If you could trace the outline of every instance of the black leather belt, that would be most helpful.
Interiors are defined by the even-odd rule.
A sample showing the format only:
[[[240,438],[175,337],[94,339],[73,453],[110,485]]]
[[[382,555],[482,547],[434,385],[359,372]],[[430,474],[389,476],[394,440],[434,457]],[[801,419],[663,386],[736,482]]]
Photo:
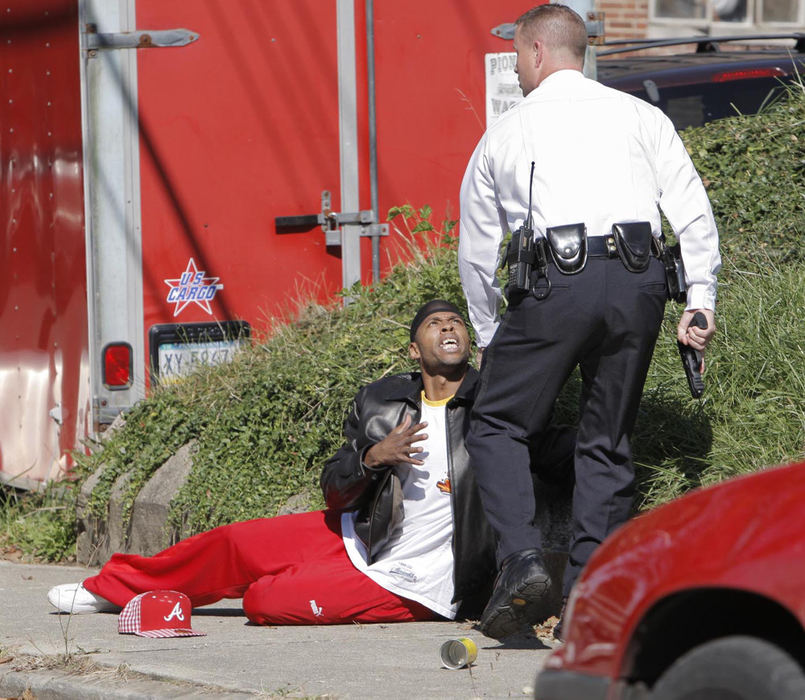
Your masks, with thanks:
[[[613,235],[605,236],[587,236],[587,252],[589,257],[604,257],[609,258],[618,257],[617,250]]]
[[[602,236],[587,236],[587,252],[589,257],[599,257],[612,258],[619,257],[615,243],[614,236],[610,235]],[[652,246],[652,257],[660,257],[656,244]]]
[[[591,236],[587,237],[587,253],[588,257],[594,257],[615,258],[619,257],[615,243],[612,234],[607,236]],[[548,250],[549,247],[546,239],[541,237],[536,240],[536,245],[542,249],[542,254],[547,261],[553,265],[554,261]]]

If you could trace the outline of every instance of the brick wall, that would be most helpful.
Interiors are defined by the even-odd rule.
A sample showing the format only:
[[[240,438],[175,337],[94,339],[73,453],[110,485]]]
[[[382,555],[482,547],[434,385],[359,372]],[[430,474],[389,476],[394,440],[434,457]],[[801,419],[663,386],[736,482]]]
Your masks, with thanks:
[[[605,13],[605,31],[607,40],[620,39],[643,38],[647,36],[649,7],[648,0],[596,0],[596,11]]]

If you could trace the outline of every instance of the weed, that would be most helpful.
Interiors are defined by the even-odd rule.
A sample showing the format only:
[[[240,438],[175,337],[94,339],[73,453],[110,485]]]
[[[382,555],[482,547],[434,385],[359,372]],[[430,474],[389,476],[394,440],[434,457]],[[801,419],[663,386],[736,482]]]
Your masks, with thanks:
[[[75,539],[75,485],[70,483],[49,486],[44,492],[23,492],[6,485],[0,489],[0,554],[9,555],[21,552],[37,560],[60,561],[69,559],[74,549]]]

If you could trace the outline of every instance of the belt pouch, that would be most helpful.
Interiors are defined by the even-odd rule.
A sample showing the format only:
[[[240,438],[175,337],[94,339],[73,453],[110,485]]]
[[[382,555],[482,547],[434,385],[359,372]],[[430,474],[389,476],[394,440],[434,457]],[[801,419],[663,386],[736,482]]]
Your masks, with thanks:
[[[628,271],[638,273],[645,271],[648,267],[652,251],[652,239],[651,226],[649,222],[631,222],[627,223],[616,223],[611,227],[617,251],[622,262]]]
[[[554,263],[560,272],[567,275],[576,274],[584,268],[587,260],[587,249],[586,226],[582,223],[550,227],[546,228],[546,236]]]

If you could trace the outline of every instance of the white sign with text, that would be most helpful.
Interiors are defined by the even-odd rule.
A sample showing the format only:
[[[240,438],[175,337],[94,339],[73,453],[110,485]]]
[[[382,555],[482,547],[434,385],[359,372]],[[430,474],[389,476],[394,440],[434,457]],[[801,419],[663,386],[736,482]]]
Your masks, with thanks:
[[[485,55],[486,99],[486,124],[487,128],[503,113],[523,99],[517,76],[515,72],[516,55],[513,51],[505,53],[493,53]]]

